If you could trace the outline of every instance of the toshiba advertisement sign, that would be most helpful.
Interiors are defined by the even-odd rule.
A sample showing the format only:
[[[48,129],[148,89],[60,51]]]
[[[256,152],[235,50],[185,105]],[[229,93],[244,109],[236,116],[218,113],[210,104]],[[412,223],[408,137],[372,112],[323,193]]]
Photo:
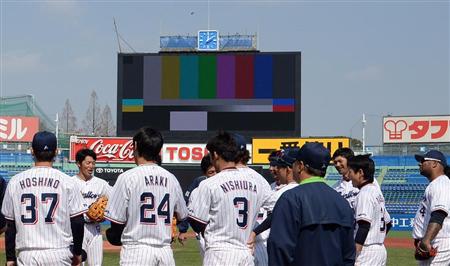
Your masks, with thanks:
[[[427,143],[450,142],[450,132],[449,128],[450,124],[450,116],[413,116],[409,117],[383,117],[383,143]]]
[[[108,163],[134,163],[133,148],[132,138],[122,138],[116,137],[112,138],[106,137],[82,137],[72,136],[70,140],[70,161],[75,161],[75,156],[77,151],[83,148],[88,148],[93,150],[97,156],[97,162]],[[161,151],[162,163],[167,164],[200,164],[201,160],[208,152],[206,148],[206,144],[164,144]],[[247,145],[247,149],[251,152],[251,146]]]

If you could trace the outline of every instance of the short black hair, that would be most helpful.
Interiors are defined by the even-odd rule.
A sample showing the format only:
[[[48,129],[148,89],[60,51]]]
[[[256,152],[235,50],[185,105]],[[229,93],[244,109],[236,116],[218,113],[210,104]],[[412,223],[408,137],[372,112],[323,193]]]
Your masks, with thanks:
[[[41,151],[37,151],[33,150],[33,153],[36,161],[39,162],[52,162],[54,159],[56,155],[56,150],[51,151],[49,150]]]
[[[349,148],[348,148],[345,147],[337,149],[333,154],[332,159],[333,161],[336,157],[341,156],[347,159],[354,156],[354,151]]]
[[[369,154],[365,154],[367,155],[359,155],[351,157],[348,159],[347,166],[355,172],[362,170],[364,174],[364,179],[369,181],[371,183],[374,181],[375,165],[374,161],[371,159]]]
[[[201,169],[204,174],[206,174],[208,170],[212,165],[212,163],[211,158],[209,154],[206,155],[202,158],[200,166],[201,166]]]
[[[95,152],[94,151],[90,149],[85,148],[80,150],[76,153],[76,162],[81,164],[85,159],[88,156],[92,157],[96,162],[97,157]]]
[[[219,133],[214,137],[209,140],[206,146],[206,147],[211,154],[215,152],[224,160],[227,162],[234,162],[236,161],[238,149],[237,148],[236,143],[232,135],[227,132],[223,131],[219,131]]]
[[[236,163],[240,163],[247,164],[250,159],[250,154],[248,150],[238,150],[236,157]]]
[[[138,155],[142,157],[148,161],[154,161],[158,163],[161,161],[160,154],[161,149],[163,145],[163,138],[161,134],[158,130],[148,127],[143,127],[134,135],[133,140],[133,145],[135,145],[135,149]]]

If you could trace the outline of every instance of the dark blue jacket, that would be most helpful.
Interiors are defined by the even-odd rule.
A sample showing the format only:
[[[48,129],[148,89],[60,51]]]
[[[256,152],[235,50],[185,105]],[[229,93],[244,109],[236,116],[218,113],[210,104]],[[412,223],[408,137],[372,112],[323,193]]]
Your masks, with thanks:
[[[184,200],[185,198],[186,206],[189,202],[189,198],[193,190],[198,187],[201,182],[207,178],[206,176],[200,176],[196,178],[195,178],[192,183],[188,186],[186,191],[184,195]],[[189,224],[187,220],[186,220],[179,222],[178,227],[180,232],[186,232],[189,228]]]
[[[314,177],[305,180],[297,187],[283,193],[277,202],[273,212],[272,223],[268,244],[269,266],[302,265],[308,266],[355,265],[355,246],[353,233],[354,219],[353,213],[348,203],[341,195],[324,183],[322,178]]]

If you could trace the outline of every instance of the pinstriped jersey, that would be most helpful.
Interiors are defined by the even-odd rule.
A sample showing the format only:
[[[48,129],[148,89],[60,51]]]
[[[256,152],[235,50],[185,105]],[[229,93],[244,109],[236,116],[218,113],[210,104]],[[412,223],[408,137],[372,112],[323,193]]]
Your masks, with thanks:
[[[83,202],[85,207],[87,208],[101,196],[107,196],[109,200],[109,193],[111,189],[108,183],[104,180],[94,176],[90,179],[86,181],[82,179],[77,175],[75,175],[71,178],[73,178],[80,188],[82,197],[84,200]]]
[[[381,191],[379,187],[372,183],[366,185],[361,188],[355,202],[355,218],[357,222],[362,220],[370,223],[370,227],[369,232],[365,241],[363,245],[379,244],[383,244],[386,234],[386,226],[391,220],[390,216],[385,207],[385,201]],[[355,235],[359,227],[357,223],[355,230]]]
[[[171,223],[175,212],[179,213],[177,219],[181,220],[186,218],[187,214],[186,206],[180,185],[175,176],[163,168],[155,164],[141,165],[127,171],[120,175],[110,193],[110,198],[105,213],[105,218],[113,222],[125,225],[121,240],[124,245],[137,244],[145,244],[155,246],[170,246],[171,238]]]
[[[356,198],[360,190],[352,185],[352,181],[347,181],[343,179],[342,179],[337,182],[337,183],[333,185],[333,189],[337,191],[343,197],[347,200],[352,208],[353,209],[355,208],[355,204]],[[376,178],[375,178],[373,182],[373,184],[379,187],[379,185]]]
[[[424,196],[417,212],[414,220],[413,233],[413,238],[418,239],[422,239],[425,235],[432,212],[437,210],[441,210],[450,215],[450,182],[449,178],[445,175],[441,175],[430,183],[425,190]],[[444,220],[442,228],[434,239],[443,238],[450,238],[450,218],[448,215]]]
[[[256,216],[261,206],[266,205],[270,207],[271,190],[268,182],[256,172],[249,168],[245,170],[238,170],[234,168],[223,170],[199,184],[198,192],[193,194],[189,206],[189,216],[193,219],[206,224],[204,236],[206,244],[206,249],[225,250],[229,248],[234,249],[248,249],[246,243],[253,228]]]
[[[294,188],[299,185],[298,184],[297,182],[291,182],[293,183],[285,184],[282,186],[278,186],[279,189],[273,192],[271,198],[271,202],[277,203],[276,202],[284,192],[290,189]],[[264,221],[267,217],[267,211],[264,210],[264,208],[261,208],[261,212],[258,215],[255,226],[256,227]],[[268,229],[256,236],[256,241],[266,241],[268,238],[270,233],[270,229]]]
[[[8,220],[14,220],[17,229],[16,246],[16,250],[35,249],[44,249],[67,248],[72,242],[72,234],[70,222],[70,218],[82,214],[86,209],[83,204],[79,188],[72,178],[58,170],[48,167],[34,167],[12,177],[7,187],[2,208],[2,212]]]

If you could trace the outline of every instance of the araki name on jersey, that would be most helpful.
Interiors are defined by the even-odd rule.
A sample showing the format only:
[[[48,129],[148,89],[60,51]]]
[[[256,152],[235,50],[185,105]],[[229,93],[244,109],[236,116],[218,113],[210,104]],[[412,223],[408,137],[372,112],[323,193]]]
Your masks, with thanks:
[[[23,189],[31,187],[50,187],[56,189],[57,189],[60,183],[60,181],[53,178],[43,177],[34,177],[30,178],[24,178],[26,179],[20,181],[19,184],[22,190]]]
[[[167,187],[168,179],[167,177],[159,176],[155,176],[151,175],[149,176],[144,176],[145,181],[145,185],[148,186],[160,186]]]
[[[257,193],[257,189],[256,185],[249,181],[237,180],[230,180],[220,185],[220,186],[225,193],[236,190],[247,190],[252,192]]]

